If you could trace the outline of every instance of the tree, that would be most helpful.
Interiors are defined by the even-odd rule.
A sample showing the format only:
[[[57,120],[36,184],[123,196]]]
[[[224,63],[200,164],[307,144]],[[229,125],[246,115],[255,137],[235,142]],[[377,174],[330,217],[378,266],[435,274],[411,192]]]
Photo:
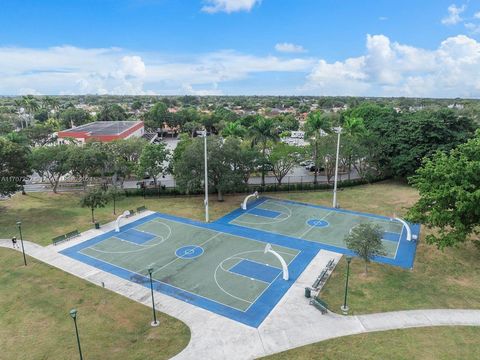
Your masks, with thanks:
[[[400,115],[392,108],[371,103],[366,102],[353,109],[349,110],[344,113],[344,117],[359,118],[363,119],[367,134],[358,140],[363,148],[363,153],[368,157],[363,159],[364,173],[374,172],[379,175],[387,176],[392,175],[391,165],[392,155],[394,153],[392,140],[398,130],[398,119]]]
[[[300,125],[298,120],[292,114],[289,114],[285,115],[279,115],[275,117],[275,121],[278,123],[280,132],[289,131],[296,131],[298,130]]]
[[[38,173],[43,178],[47,178],[53,188],[53,192],[57,194],[57,188],[61,177],[69,172],[68,163],[68,157],[69,153],[67,145],[57,145],[55,146],[48,146],[33,148],[31,155],[31,159],[32,169]]]
[[[68,161],[67,166],[69,170],[76,178],[80,180],[83,186],[84,191],[86,191],[86,187],[89,179],[93,176],[98,169],[99,168],[99,164],[98,160],[101,158],[101,154],[98,152],[98,148],[88,144],[82,147],[72,146],[68,147]]]
[[[321,155],[319,148],[323,137],[330,133],[332,125],[330,119],[326,115],[319,111],[315,111],[310,113],[305,124],[305,128],[306,134],[310,141],[312,151],[312,155],[315,167],[314,174],[314,184],[318,184],[318,171],[322,166],[325,159]]]
[[[250,136],[252,140],[252,145],[259,145],[260,147],[263,159],[261,168],[262,172],[262,187],[266,186],[265,185],[266,161],[265,162],[266,156],[267,145],[269,141],[273,142],[277,142],[279,138],[277,130],[275,127],[275,123],[273,119],[268,118],[258,117],[256,122],[249,128]]]
[[[34,113],[34,119],[42,123],[46,121],[48,118],[49,113],[47,109],[40,109]]]
[[[407,177],[414,174],[416,169],[420,168],[423,158],[432,156],[437,150],[444,151],[449,151],[473,136],[476,126],[471,118],[459,115],[454,111],[450,109],[443,109],[436,111],[426,110],[403,114],[398,120],[395,130],[391,134],[391,164],[394,175],[401,177]]]
[[[244,183],[245,174],[241,170],[243,169],[241,156],[242,152],[239,139],[233,138],[229,138],[224,141],[219,136],[209,136],[207,140],[208,142],[208,181],[212,189],[216,190],[218,200],[223,202],[223,196],[224,192],[236,189]],[[173,171],[179,188],[183,190],[188,194],[201,190],[204,179],[204,138],[196,138],[186,143],[180,154],[174,155],[174,160]]]
[[[293,168],[297,164],[303,160],[304,154],[303,148],[298,147],[289,145],[281,142],[274,145],[270,150],[267,156],[268,161],[272,167],[272,171],[277,180],[278,184],[281,185],[283,179]]]
[[[25,111],[29,114],[30,122],[33,117],[34,113],[40,109],[40,106],[37,100],[34,96],[30,95],[27,95],[22,97],[22,103],[25,109]]]
[[[122,189],[124,180],[134,173],[143,150],[147,143],[143,138],[130,138],[126,139],[118,140],[108,143],[107,147],[109,152],[109,162],[108,172],[112,173],[114,178],[112,182],[116,183],[119,178]]]
[[[107,193],[107,197],[113,201],[113,214],[116,215],[116,202],[125,196],[125,190],[121,189],[119,189],[116,185],[112,185],[114,186],[109,187]]]
[[[345,241],[348,248],[357,254],[365,263],[365,275],[368,275],[368,264],[374,256],[382,256],[386,254],[383,246],[382,239],[383,231],[380,226],[369,223],[362,223],[352,228],[349,234],[345,237]]]
[[[112,105],[107,105],[103,106],[100,112],[97,116],[97,120],[100,121],[123,121],[127,120],[128,117],[125,111],[120,105],[116,104],[110,104]]]
[[[163,102],[157,102],[150,110],[145,117],[145,124],[148,128],[153,129],[162,129],[164,124],[167,120],[169,118],[169,114],[167,105]]]
[[[202,124],[195,122],[185,122],[182,127],[182,131],[189,134],[189,136],[193,138],[194,137],[196,132],[202,129]]]
[[[175,125],[176,125],[180,126],[181,130],[185,132],[190,132],[183,127],[188,123],[200,124],[197,126],[201,127],[201,117],[197,110],[194,108],[187,107],[189,108],[184,108],[179,111],[175,114],[174,119]]]
[[[166,148],[164,142],[159,144],[147,144],[143,149],[139,159],[137,170],[137,175],[142,178],[146,175],[153,178],[156,186],[158,176],[166,174],[168,165],[169,156],[170,152]]]
[[[94,212],[96,208],[104,208],[108,201],[108,196],[104,190],[100,188],[92,188],[87,192],[83,195],[80,201],[80,206],[90,208],[91,211],[92,223],[96,223],[95,222]]]
[[[135,111],[140,110],[143,106],[142,102],[138,100],[136,100],[132,103],[131,108],[131,109]]]
[[[51,125],[46,123],[44,124],[40,124],[36,124],[23,130],[22,130],[28,139],[31,146],[44,146],[52,143],[56,141],[56,136],[54,136],[55,129]]]
[[[5,196],[11,195],[20,189],[23,185],[26,177],[31,174],[29,159],[29,153],[28,148],[19,144],[10,141],[4,138],[0,137],[0,195]]]
[[[239,121],[234,121],[236,122],[230,122],[226,124],[221,133],[224,138],[231,136],[235,137],[242,138],[246,135],[247,130],[243,127]]]
[[[470,239],[474,241],[476,245],[480,244],[479,234],[480,218],[480,130],[477,130],[476,136],[450,152],[438,152],[430,159],[426,159],[415,175],[410,178],[410,183],[420,192],[420,198],[417,202],[408,212],[407,218],[411,221],[418,222],[436,230],[426,236],[426,241],[431,244],[436,244],[438,248],[442,249],[463,243]]]
[[[14,123],[13,116],[5,114],[0,114],[0,136],[3,136],[14,131]]]
[[[82,125],[91,121],[91,117],[85,110],[81,109],[72,108],[68,108],[60,113],[60,119],[64,128],[69,128]]]
[[[355,117],[345,117],[342,126],[342,130],[344,155],[346,158],[348,169],[348,180],[350,180],[351,174],[352,166],[358,156],[357,152],[358,148],[357,146],[359,138],[366,135],[366,131],[363,119]]]

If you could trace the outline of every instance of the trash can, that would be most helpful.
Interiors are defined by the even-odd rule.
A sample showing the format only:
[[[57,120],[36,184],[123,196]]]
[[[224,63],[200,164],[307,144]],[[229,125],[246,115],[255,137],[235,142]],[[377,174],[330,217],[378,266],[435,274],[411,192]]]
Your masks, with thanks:
[[[311,298],[311,289],[309,287],[305,287],[305,297],[307,298]]]
[[[95,229],[100,229],[100,223],[99,222],[95,222]]]

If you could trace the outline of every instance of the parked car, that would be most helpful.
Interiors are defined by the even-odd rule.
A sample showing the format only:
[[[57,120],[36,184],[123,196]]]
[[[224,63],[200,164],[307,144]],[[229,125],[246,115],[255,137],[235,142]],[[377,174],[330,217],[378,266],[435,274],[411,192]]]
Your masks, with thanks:
[[[155,188],[155,181],[151,180],[152,181],[146,180],[142,181],[140,181],[136,183],[137,187],[142,188],[140,189],[147,188]]]
[[[325,170],[325,168],[323,167],[319,167],[318,170],[317,167],[313,164],[310,164],[306,166],[305,169],[310,171],[313,172],[316,170],[316,168],[318,172],[320,172]]]

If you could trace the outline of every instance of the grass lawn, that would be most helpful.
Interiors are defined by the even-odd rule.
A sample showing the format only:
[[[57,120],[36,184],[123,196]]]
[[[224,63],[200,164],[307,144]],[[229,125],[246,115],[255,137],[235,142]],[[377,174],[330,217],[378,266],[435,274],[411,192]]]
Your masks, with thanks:
[[[190,338],[190,331],[184,323],[161,313],[157,315],[162,325],[154,329],[150,325],[152,315],[151,309],[128,299],[32,259],[28,257],[28,266],[24,268],[21,254],[12,250],[0,248],[0,359],[78,359],[78,353],[73,322],[69,315],[69,309],[78,308],[78,324],[84,358],[90,359],[167,359],[178,353],[187,345]]]
[[[480,345],[478,341],[480,334],[480,327],[432,327],[430,328],[418,328],[402,330],[396,330],[374,333],[356,335],[334,339],[302,347],[264,358],[271,360],[321,359],[328,360],[340,360],[377,359],[401,360],[420,359],[425,360],[480,359]]]
[[[363,275],[363,264],[357,260],[352,261],[349,303],[352,313],[365,313],[396,310],[424,308],[480,308],[480,290],[476,284],[480,283],[480,264],[477,260],[479,252],[472,246],[465,246],[443,252],[420,241],[413,271],[371,263],[368,278]],[[33,193],[25,196],[17,195],[11,199],[0,203],[0,237],[8,238],[16,232],[15,222],[17,218],[22,219],[25,238],[43,245],[50,244],[51,238],[74,229],[85,230],[91,227],[89,210],[78,206],[80,194],[68,193],[57,194],[49,193]],[[418,196],[415,190],[401,183],[387,181],[375,184],[355,187],[339,191],[338,199],[341,206],[348,209],[385,215],[404,214],[406,209],[415,202]],[[144,205],[153,210],[199,220],[204,220],[203,197],[191,197],[153,198],[129,197],[118,202],[118,212]],[[335,310],[340,307],[343,297],[344,275],[344,262],[342,260],[320,295]],[[317,192],[267,193],[270,196],[330,206],[332,199],[331,191],[318,191]],[[212,199],[210,206],[211,219],[215,219],[238,207],[243,198],[243,196],[227,196],[224,202],[219,202]],[[114,220],[111,203],[107,207],[96,211],[96,217],[102,223]],[[427,229],[422,228],[423,236]]]
[[[22,348],[6,336],[28,329],[32,343],[45,342],[43,353],[55,354],[48,358],[56,358],[61,352],[54,347],[63,344],[73,349],[71,326],[66,312],[73,306],[78,306],[84,324],[79,320],[85,335],[85,346],[96,355],[103,351],[103,346],[125,352],[128,345],[131,349],[124,358],[155,358],[144,353],[150,344],[172,343],[170,355],[178,351],[188,342],[188,329],[180,323],[169,320],[174,329],[160,335],[148,327],[149,314],[148,309],[82,281],[40,264],[35,265],[39,271],[25,273],[25,269],[5,264],[0,256],[0,268],[6,267],[1,278],[0,309],[8,309],[6,313],[0,311],[0,348],[13,350]],[[413,271],[374,263],[370,265],[368,278],[363,273],[363,264],[357,260],[352,261],[349,302],[353,314],[424,308],[480,308],[480,266],[477,249],[469,245],[443,252],[422,242],[427,229],[423,228]],[[480,330],[472,328],[435,328],[394,331],[337,339],[294,350],[276,357],[283,358],[385,358],[401,359],[418,358],[479,358],[477,342]],[[79,194],[67,193],[57,195],[50,193],[37,193],[24,196],[18,194],[9,200],[0,202],[0,238],[9,238],[16,233],[15,220],[22,219],[25,238],[43,245],[50,244],[51,238],[74,229],[85,230],[91,228],[89,210],[78,207]],[[419,198],[416,191],[401,183],[387,181],[380,183],[349,188],[339,192],[339,204],[344,208],[390,216],[394,213],[400,216]],[[118,202],[118,212],[144,205],[152,210],[199,220],[204,220],[203,197],[150,198],[130,197]],[[345,262],[341,261],[321,293],[321,297],[335,310],[339,309],[343,298]],[[296,193],[268,193],[269,196],[331,206],[332,196],[330,191]],[[222,204],[213,199],[210,203],[211,218],[215,219],[238,207],[244,196],[228,196]],[[96,211],[96,217],[102,223],[114,220],[111,205]],[[38,339],[33,335],[43,332],[49,334]],[[34,286],[26,285],[26,280],[38,283]],[[12,301],[18,302],[12,311]],[[32,310],[25,313],[24,307]],[[166,349],[159,345],[156,349]],[[15,264],[21,264],[20,258]]]
[[[25,239],[43,245],[50,245],[52,238],[76,229],[84,231],[92,228],[91,213],[88,208],[81,208],[79,204],[81,193],[32,193],[25,195],[17,194],[7,201],[0,201],[0,238],[8,239],[15,235],[18,237],[16,223],[17,219],[22,220],[22,231]],[[110,202],[106,207],[95,210],[95,218],[102,224],[115,220],[117,216],[126,210],[133,209],[144,205],[150,210],[162,212],[198,220],[204,220],[203,197],[182,197],[156,198],[128,197],[117,201],[117,215],[113,215],[113,206]],[[210,217],[214,219],[239,206],[242,198],[230,196],[222,203],[212,200],[210,204]]]

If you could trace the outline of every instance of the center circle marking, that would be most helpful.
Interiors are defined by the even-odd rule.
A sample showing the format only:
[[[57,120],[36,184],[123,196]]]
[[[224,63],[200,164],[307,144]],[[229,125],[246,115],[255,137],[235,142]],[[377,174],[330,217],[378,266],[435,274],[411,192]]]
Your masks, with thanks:
[[[196,258],[200,256],[204,253],[204,249],[202,247],[193,245],[189,245],[176,249],[175,254],[178,258],[187,259],[191,259]]]
[[[309,226],[321,228],[328,227],[329,225],[329,223],[328,222],[324,220],[315,219],[311,219],[307,221],[307,223]]]

